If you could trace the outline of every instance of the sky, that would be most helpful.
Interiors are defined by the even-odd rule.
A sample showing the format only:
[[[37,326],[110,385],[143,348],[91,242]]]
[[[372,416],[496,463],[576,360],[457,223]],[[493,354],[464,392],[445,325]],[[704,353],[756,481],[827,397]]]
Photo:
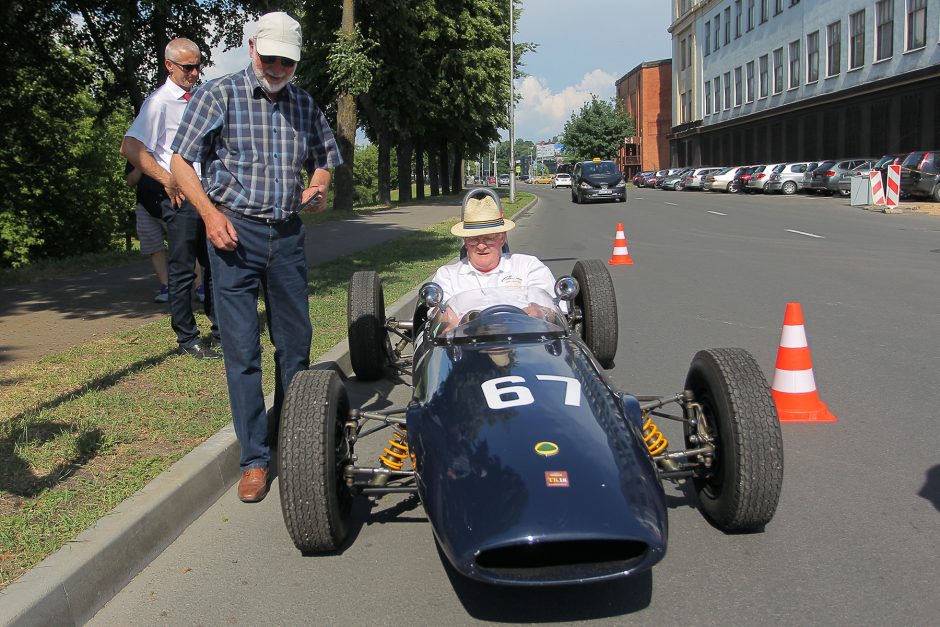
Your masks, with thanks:
[[[516,42],[537,43],[537,48],[523,57],[521,70],[529,75],[516,81],[517,102],[515,114],[515,136],[538,142],[561,134],[568,119],[595,95],[604,100],[615,96],[615,82],[640,63],[671,57],[671,36],[666,30],[670,23],[672,3],[668,0],[523,0],[522,14],[516,25]],[[247,35],[254,33],[254,23],[247,25],[244,47],[226,52],[213,51],[215,65],[207,69],[204,76],[206,80],[245,68],[248,62]],[[508,129],[501,134],[508,139]]]

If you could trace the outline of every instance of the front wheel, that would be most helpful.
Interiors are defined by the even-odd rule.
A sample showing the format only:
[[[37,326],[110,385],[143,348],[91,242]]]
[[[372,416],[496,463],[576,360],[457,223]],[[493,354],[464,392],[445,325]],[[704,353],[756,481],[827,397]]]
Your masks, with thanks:
[[[794,195],[797,191],[797,184],[792,181],[787,181],[782,184],[781,190],[784,195]]]
[[[783,446],[779,420],[770,390],[758,364],[748,352],[739,348],[720,348],[699,351],[692,360],[684,386],[702,407],[702,430],[694,430],[689,424],[684,427],[687,448],[699,447],[701,434],[716,445],[712,467],[704,468],[693,479],[703,513],[722,531],[731,532],[761,530],[773,517],[779,500],[783,476]]]
[[[380,379],[390,356],[390,344],[385,327],[385,313],[384,296],[381,280],[375,271],[360,271],[355,273],[349,281],[347,314],[348,320],[348,336],[349,352],[352,369],[360,379],[368,381]]]
[[[278,476],[282,515],[289,534],[296,547],[305,553],[335,551],[340,547],[348,535],[351,517],[352,493],[345,481],[343,470],[351,461],[351,453],[343,430],[350,409],[345,387],[339,375],[331,370],[307,370],[296,373],[288,389],[281,416],[278,440]]]
[[[616,354],[618,339],[618,323],[616,298],[611,278],[606,266],[600,260],[583,260],[576,263],[571,275],[577,280],[580,288],[574,302],[581,312],[581,321],[575,324],[575,329],[596,359],[605,368],[611,368]]]
[[[938,183],[934,188],[931,193],[931,197],[934,202],[940,202],[940,183]]]

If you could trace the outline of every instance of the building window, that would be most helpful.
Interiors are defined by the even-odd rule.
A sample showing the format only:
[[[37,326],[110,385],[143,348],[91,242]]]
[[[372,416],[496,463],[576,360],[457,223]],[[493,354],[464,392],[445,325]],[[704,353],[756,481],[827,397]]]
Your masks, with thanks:
[[[894,7],[894,0],[880,0],[875,4],[876,22],[876,31],[875,60],[878,61],[890,58],[893,54]]]
[[[753,61],[749,61],[746,66],[746,102],[751,103],[754,99],[755,91],[754,87],[755,77],[755,69]]]
[[[724,73],[724,109],[730,109],[732,105],[732,96],[731,92],[732,88],[731,79],[731,72]]]
[[[799,4],[800,0],[791,0],[790,3],[790,5],[791,7],[796,5]]]
[[[694,37],[690,34],[687,39],[686,53],[687,55],[686,63],[687,67],[692,67],[693,38]]]
[[[769,10],[769,0],[761,0],[761,15],[760,20],[762,24],[768,20]]]
[[[712,113],[711,102],[711,81],[705,81],[704,86],[703,94],[704,106],[704,115],[709,115]]]
[[[692,93],[691,89],[685,93],[685,97],[684,118],[686,122],[692,122],[692,101],[693,103]]]
[[[775,0],[775,7],[774,14],[775,16],[780,14],[783,12],[784,8],[783,4],[783,0]]]
[[[906,50],[911,50],[924,47],[926,44],[926,4],[927,0],[908,0],[906,33],[907,32]]]
[[[737,38],[741,37],[742,33],[743,5],[743,0],[735,0],[735,37]]]
[[[720,112],[721,108],[721,84],[720,75],[716,76],[713,82],[714,92],[714,111],[716,114]]]
[[[730,7],[724,8],[724,44],[726,45],[730,44],[731,32],[731,11]]]
[[[774,83],[773,92],[775,94],[780,93],[783,89],[783,47],[776,49],[773,53],[773,79]]]
[[[734,93],[735,106],[740,106],[743,101],[742,76],[742,69],[739,65],[734,71],[735,87],[734,85],[735,95]]]
[[[687,66],[686,65],[686,39],[682,38],[680,41],[680,58],[681,70],[685,70]]]
[[[849,70],[861,67],[864,63],[865,35],[865,11],[864,9],[849,16],[850,26],[850,40],[849,63]]]
[[[791,89],[799,87],[800,83],[800,69],[801,65],[800,56],[800,41],[796,40],[789,44],[789,88]]]
[[[706,20],[704,27],[704,41],[703,56],[707,56],[710,54],[711,36],[711,22]]]
[[[720,15],[716,15],[713,20],[714,26],[715,37],[714,44],[714,50],[718,50],[720,47]]]
[[[831,77],[839,74],[841,70],[841,21],[827,25],[827,76]]]
[[[755,24],[754,20],[755,18],[755,4],[756,0],[748,0],[747,15],[747,30],[749,31],[753,29]]]
[[[819,30],[807,35],[806,50],[807,48],[807,83],[818,82],[819,74]]]
[[[767,98],[769,88],[768,85],[768,71],[769,62],[768,55],[764,55],[759,58],[759,98]]]

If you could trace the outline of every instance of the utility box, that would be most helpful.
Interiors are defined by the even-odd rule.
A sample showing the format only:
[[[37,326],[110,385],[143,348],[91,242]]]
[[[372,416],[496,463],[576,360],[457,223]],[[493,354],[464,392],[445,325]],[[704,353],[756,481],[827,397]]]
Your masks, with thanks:
[[[850,205],[855,206],[871,205],[871,187],[869,177],[857,176],[852,176],[850,180]]]

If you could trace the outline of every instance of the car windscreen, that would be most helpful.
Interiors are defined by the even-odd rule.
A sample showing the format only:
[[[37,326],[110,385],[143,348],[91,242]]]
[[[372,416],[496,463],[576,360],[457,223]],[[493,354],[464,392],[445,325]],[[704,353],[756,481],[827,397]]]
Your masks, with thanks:
[[[911,168],[915,168],[919,163],[926,153],[926,151],[917,151],[909,154],[902,163],[902,167]]]
[[[456,294],[431,312],[428,328],[434,343],[469,343],[499,339],[531,339],[564,337],[569,333],[565,316],[549,294],[540,288],[517,288],[507,287],[485,288],[481,287]]]
[[[614,162],[605,162],[595,162],[585,163],[583,166],[583,172],[585,176],[598,175],[606,175],[619,174],[619,170]]]

